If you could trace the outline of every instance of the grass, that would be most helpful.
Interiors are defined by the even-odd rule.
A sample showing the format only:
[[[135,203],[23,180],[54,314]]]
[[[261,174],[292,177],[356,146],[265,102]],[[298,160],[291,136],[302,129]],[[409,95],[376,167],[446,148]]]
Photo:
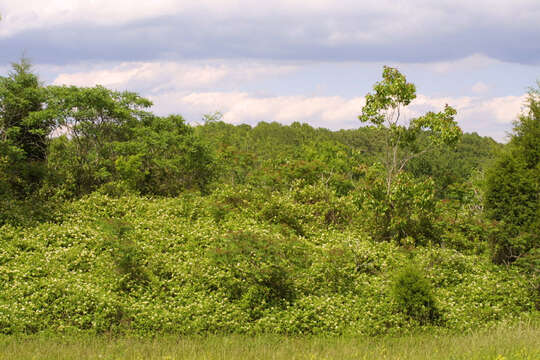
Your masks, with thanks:
[[[144,339],[130,337],[118,338],[108,338],[104,336],[62,337],[0,337],[0,360],[15,359],[145,359],[258,359],[398,359],[431,359],[504,360],[518,359],[535,360],[540,359],[540,327],[528,325],[519,325],[511,327],[460,335],[419,335],[395,338],[328,338],[322,337],[296,338],[280,336],[263,336],[253,337],[237,336],[175,337],[169,336]]]

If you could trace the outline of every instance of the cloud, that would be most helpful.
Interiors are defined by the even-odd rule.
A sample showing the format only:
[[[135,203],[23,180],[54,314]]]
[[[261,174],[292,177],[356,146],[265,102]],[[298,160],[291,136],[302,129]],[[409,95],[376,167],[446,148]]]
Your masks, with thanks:
[[[132,21],[164,15],[181,9],[181,4],[173,0],[165,0],[141,2],[134,7],[132,2],[121,0],[110,1],[106,0],[48,0],[45,7],[42,0],[23,0],[15,1],[5,0],[0,2],[0,12],[2,16],[3,25],[0,29],[0,37],[6,37],[14,34],[32,29],[42,29],[62,25],[88,24],[93,26],[114,25],[124,24]]]
[[[155,103],[154,111],[161,115],[180,113],[189,121],[195,122],[200,120],[204,114],[222,111],[225,121],[237,124],[242,123],[255,124],[260,121],[276,121],[286,124],[298,121],[332,129],[353,128],[361,125],[357,118],[364,103],[364,98],[347,94],[365,94],[363,90],[348,91],[337,96],[336,88],[317,91],[322,79],[328,84],[336,79],[324,72],[328,65],[340,67],[334,63],[318,65],[311,63],[256,61],[208,60],[204,61],[160,61],[89,64],[69,67],[55,66],[41,67],[57,74],[52,83],[85,86],[102,85],[119,90],[131,89],[150,99]],[[421,93],[404,113],[405,118],[414,118],[428,111],[441,111],[447,103],[458,110],[457,120],[466,132],[476,132],[502,141],[519,113],[525,100],[525,96],[486,96],[488,87],[483,81],[471,82],[472,96],[435,96]],[[470,72],[490,64],[492,60],[477,56],[452,63],[454,70],[442,77],[450,76],[459,67],[471,64]],[[337,84],[348,81],[355,84],[362,81],[362,76],[356,78],[349,72],[362,68],[362,63],[348,65],[345,72],[349,80],[339,78]],[[302,86],[306,78],[312,81],[310,86]],[[365,85],[369,85],[373,80],[369,80]]]
[[[509,96],[486,99],[475,104],[475,107],[466,109],[469,113],[469,117],[471,114],[477,115],[488,114],[492,117],[493,121],[499,124],[510,124],[515,120],[522,111],[527,97],[525,94],[521,96]]]
[[[143,90],[154,92],[170,86],[181,87],[193,87],[197,88],[213,84],[223,79],[231,71],[223,66],[200,66],[188,64],[182,64],[167,62],[138,62],[134,63],[124,63],[114,66],[101,69],[93,69],[89,71],[82,71],[71,73],[62,73],[57,76],[53,83],[56,85],[67,85],[90,86],[101,85],[118,89],[123,89],[133,87]]]
[[[476,53],[460,58],[447,61],[438,61],[427,64],[421,64],[424,66],[430,71],[440,74],[446,74],[451,73],[457,71],[461,71],[465,70],[472,71],[484,68],[495,65],[500,65],[502,61],[495,59],[479,53]]]
[[[364,99],[359,97],[349,99],[337,96],[272,96],[262,97],[254,96],[246,92],[214,92],[182,93],[172,92],[152,97],[157,112],[164,114],[181,110],[189,120],[196,121],[201,118],[202,114],[222,111],[224,121],[235,124],[245,123],[254,125],[261,121],[275,121],[285,124],[290,124],[296,121],[311,123],[311,125],[335,129],[356,127],[360,125],[357,115],[364,103]]]
[[[50,0],[45,8],[40,1],[4,1],[0,6],[4,17],[0,31],[0,44],[4,53],[0,59],[17,57],[24,48],[39,62],[66,63],[87,59],[114,61],[141,61],[174,59],[243,58],[334,61],[338,60],[423,62],[450,61],[478,54],[503,61],[540,64],[540,46],[537,40],[540,35],[540,3],[536,0],[480,0],[476,1],[454,0],[429,1],[417,0],[403,3],[387,0],[370,1],[336,0],[276,0],[256,3],[248,0],[150,1],[132,6],[132,2],[121,0],[68,1]]]
[[[516,120],[523,109],[527,95],[524,94],[520,96],[507,96],[487,98],[479,97],[431,97],[420,95],[410,106],[417,114],[421,114],[427,111],[440,111],[446,103],[452,106],[457,110],[456,120],[465,132],[476,132],[483,136],[490,136],[499,141],[506,141],[507,133],[511,130],[513,121]]]
[[[337,96],[326,94],[317,95],[291,94],[278,96],[271,94],[261,95],[260,86],[264,79],[278,79],[286,85],[292,85],[287,80],[290,76],[303,69],[301,64],[277,62],[269,62],[212,60],[204,62],[141,62],[109,63],[82,66],[65,69],[61,67],[51,67],[55,71],[70,70],[57,74],[53,83],[83,86],[102,85],[120,90],[133,89],[152,100],[155,105],[154,111],[160,114],[181,113],[190,121],[198,121],[203,114],[221,111],[225,121],[236,124],[242,123],[255,124],[260,121],[276,121],[286,124],[298,121],[332,129],[353,128],[361,125],[357,118],[364,103],[363,97]],[[415,100],[404,112],[404,116],[410,119],[421,115],[428,111],[441,111],[447,103],[458,110],[457,120],[466,132],[475,131],[483,135],[492,136],[500,141],[504,140],[506,131],[510,130],[512,121],[517,117],[525,100],[525,96],[482,97],[478,96],[430,96],[420,93]],[[478,93],[485,92],[488,86],[480,80],[472,88]],[[485,59],[471,58],[460,63],[471,62],[483,66]],[[245,90],[251,87],[256,90]]]
[[[188,89],[190,90],[210,87],[225,83],[242,84],[263,78],[290,73],[298,68],[293,64],[278,64],[262,62],[245,61],[235,62],[215,60],[203,62],[174,62],[170,61],[138,62],[125,62],[117,64],[108,64],[94,65],[80,67],[70,72],[60,72],[53,81],[54,85],[94,86],[99,84],[108,87],[120,90],[131,89],[146,93],[158,93],[164,91]],[[57,71],[62,69],[56,67]]]
[[[198,121],[203,114],[222,111],[224,121],[235,124],[245,123],[253,125],[261,121],[276,121],[287,125],[295,121],[308,123],[314,126],[327,128],[335,130],[360,127],[361,124],[357,118],[364,104],[364,98],[360,97],[347,98],[338,96],[278,96],[258,97],[245,92],[170,92],[151,97],[158,113],[164,114],[180,112],[190,121]],[[491,136],[500,142],[505,140],[506,132],[510,130],[512,121],[516,119],[522,108],[526,96],[511,96],[486,99],[475,97],[430,97],[420,94],[404,113],[405,118],[410,119],[421,115],[428,111],[441,111],[446,103],[456,108],[458,112],[456,119],[461,127],[468,132],[476,132],[484,136]]]

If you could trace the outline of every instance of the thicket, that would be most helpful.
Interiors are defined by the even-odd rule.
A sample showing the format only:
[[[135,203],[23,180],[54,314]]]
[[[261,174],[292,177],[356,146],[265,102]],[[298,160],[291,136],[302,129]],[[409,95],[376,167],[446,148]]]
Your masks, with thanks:
[[[239,199],[236,189],[209,196],[193,195],[174,198],[148,198],[130,195],[116,198],[96,193],[81,200],[66,203],[53,221],[27,228],[17,228],[7,224],[0,228],[0,329],[3,334],[76,331],[197,334],[208,333],[357,334],[371,335],[404,333],[422,327],[463,330],[493,325],[500,322],[534,318],[534,288],[520,268],[494,265],[488,257],[437,246],[405,248],[396,243],[373,241],[357,224],[362,214],[357,209],[352,220],[326,224],[326,187],[320,184],[315,195],[294,198],[296,191],[286,192],[279,197],[292,209],[305,234],[299,237],[293,227],[260,214],[267,200],[258,193],[245,193],[239,198],[251,200],[246,205],[229,210],[219,221],[213,216],[219,200]],[[396,274],[413,262],[420,276],[406,281],[405,288],[412,282],[417,289],[410,295],[402,295],[396,288]],[[338,200],[332,195],[334,207],[346,213],[355,208],[352,200]],[[433,298],[438,317],[430,310]]]
[[[202,125],[191,127],[179,114],[160,118],[147,110],[152,103],[134,93],[112,91],[99,86],[91,88],[43,86],[24,60],[0,81],[0,332],[7,334],[78,331],[197,334],[201,333],[380,334],[410,332],[420,327],[464,330],[522,318],[537,318],[539,305],[538,268],[538,224],[537,143],[538,102],[531,92],[529,111],[519,119],[512,141],[506,147],[476,134],[462,134],[453,119],[455,112],[451,107],[407,122],[387,117],[414,99],[414,87],[395,69],[385,68],[382,81],[376,84],[361,118],[376,125],[334,132],[297,123],[287,126],[274,123],[235,126],[221,122],[218,115],[206,116]]]

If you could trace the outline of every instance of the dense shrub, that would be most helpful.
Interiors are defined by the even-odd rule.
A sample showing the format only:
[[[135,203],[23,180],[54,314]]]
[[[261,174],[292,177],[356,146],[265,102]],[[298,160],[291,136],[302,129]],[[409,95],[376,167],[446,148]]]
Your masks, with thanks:
[[[401,173],[396,177],[388,195],[386,186],[379,167],[364,168],[364,177],[360,186],[357,191],[357,203],[359,207],[365,231],[372,234],[373,238],[377,240],[392,241],[406,245],[424,245],[430,242],[436,243],[440,241],[440,230],[436,223],[438,209],[434,191],[434,184],[431,179],[419,180],[413,178],[405,172]]]
[[[302,216],[301,209],[298,205],[294,203],[284,196],[272,196],[266,204],[264,204],[260,212],[260,216],[261,218],[274,224],[284,226],[290,229],[297,235],[301,236],[305,234],[302,224],[301,219]]]
[[[248,186],[230,185],[224,185],[214,191],[206,200],[206,205],[204,210],[218,223],[232,216],[249,216],[249,212],[251,208],[256,207],[259,203],[259,196],[261,195]]]
[[[490,235],[494,229],[492,221],[486,219],[483,212],[482,199],[483,194],[479,179],[473,179],[465,184],[448,186],[447,193],[450,197],[441,201],[437,204],[439,217],[437,222],[444,230],[441,236],[441,245],[447,247],[455,249],[463,253],[475,253],[479,254],[485,252],[488,248],[488,243]]]
[[[251,313],[251,317],[260,317],[263,309],[270,306],[284,306],[293,302],[297,296],[293,278],[298,266],[305,265],[303,259],[306,255],[299,244],[294,244],[295,240],[287,240],[275,235],[271,236],[263,233],[241,232],[242,231],[228,234],[222,247],[214,249],[213,257],[218,267],[224,267],[231,273],[233,277],[226,286],[229,298],[240,301],[241,306]]]
[[[421,324],[426,324],[436,322],[440,317],[440,313],[433,295],[431,286],[429,282],[423,275],[419,269],[410,265],[398,272],[394,280],[392,291],[395,300],[400,311],[402,311],[411,318],[417,321]]]
[[[144,265],[146,256],[137,246],[136,242],[128,236],[133,231],[133,227],[125,221],[113,219],[102,221],[100,224],[104,232],[104,246],[111,248],[115,269],[118,273],[119,277],[119,289],[123,291],[130,291],[135,287],[147,285],[150,280],[150,276]]]
[[[310,333],[372,335],[410,331],[419,325],[438,326],[431,300],[437,299],[437,307],[444,316],[444,325],[450,329],[465,330],[534,315],[536,292],[530,277],[519,266],[511,270],[492,264],[474,253],[466,256],[452,249],[416,247],[413,257],[425,273],[410,280],[421,303],[398,302],[388,275],[400,269],[412,254],[393,242],[374,242],[353,224],[340,229],[329,227],[321,221],[312,223],[309,237],[298,237],[292,232],[275,231],[278,225],[258,219],[258,213],[249,207],[244,210],[233,209],[217,224],[206,208],[208,198],[194,194],[172,199],[156,199],[128,196],[117,198],[94,194],[83,199],[69,203],[55,217],[55,221],[28,228],[3,225],[0,231],[0,332],[17,334],[47,331],[64,332],[73,331],[196,334],[223,332],[251,334],[269,332],[293,334]],[[425,283],[423,279],[437,286],[424,293]],[[286,195],[282,201],[291,202]]]

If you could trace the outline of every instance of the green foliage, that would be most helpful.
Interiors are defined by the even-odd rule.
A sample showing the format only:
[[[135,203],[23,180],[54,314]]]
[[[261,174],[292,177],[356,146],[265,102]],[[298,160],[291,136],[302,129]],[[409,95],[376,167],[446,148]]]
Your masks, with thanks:
[[[213,218],[216,223],[226,220],[231,217],[238,216],[246,217],[250,215],[245,213],[248,212],[251,206],[255,206],[258,202],[257,195],[251,187],[233,186],[223,186],[219,189],[216,189],[209,198],[208,204],[206,208],[207,212]]]
[[[416,98],[416,88],[414,84],[408,83],[405,77],[395,68],[384,66],[382,75],[383,79],[381,82],[378,82],[373,86],[374,94],[366,94],[366,103],[359,118],[363,122],[369,122],[379,126],[385,126],[384,124],[389,121],[393,123],[394,119],[389,119],[387,115],[394,116],[393,114],[386,114],[383,112],[388,111],[392,112],[401,107],[409,105],[411,101]]]
[[[271,223],[278,225],[285,226],[293,230],[295,234],[301,236],[305,234],[300,219],[300,210],[301,208],[290,202],[287,198],[281,197],[273,196],[261,211],[261,217]]]
[[[369,179],[377,185],[363,191],[361,203],[362,207],[367,209],[368,217],[367,226],[373,226],[376,239],[394,239],[409,244],[433,239],[437,236],[434,226],[434,182],[430,179],[416,182],[403,172],[410,161],[426,152],[444,145],[452,145],[457,143],[462,133],[454,119],[456,112],[453,108],[447,105],[443,111],[438,113],[429,112],[423,116],[410,120],[408,124],[403,123],[401,116],[404,107],[410,104],[416,96],[414,85],[407,82],[406,78],[396,69],[385,66],[383,70],[383,80],[373,85],[374,94],[366,94],[366,103],[359,118],[362,122],[373,124],[384,134],[385,142],[383,162],[384,170],[384,190],[377,178]],[[420,149],[418,138],[421,134],[424,144]]]
[[[58,122],[69,129],[69,137],[61,137],[54,140],[51,147],[50,168],[55,170],[55,181],[61,183],[67,194],[80,195],[88,193],[99,188],[110,194],[121,194],[127,192],[168,196],[174,196],[187,189],[198,189],[204,191],[214,175],[213,160],[210,150],[197,138],[181,116],[172,115],[165,118],[157,117],[142,110],[152,103],[135,94],[114,92],[98,86],[97,88],[53,87],[49,88],[49,106],[46,111],[51,116],[55,116]]]
[[[42,110],[44,98],[44,91],[36,75],[32,73],[30,64],[26,59],[22,59],[20,63],[16,63],[12,64],[13,70],[7,77],[0,78],[0,102],[1,126],[2,140],[8,142],[21,149],[24,159],[43,161],[46,156],[46,138],[49,133],[51,124],[47,122],[42,122],[35,118],[32,113]]]
[[[142,286],[147,285],[150,280],[150,276],[144,266],[146,255],[138,249],[134,240],[129,237],[129,233],[134,230],[128,223],[119,220],[111,219],[100,224],[107,236],[104,238],[106,247],[110,246],[113,251],[113,258],[116,265],[116,269],[120,277],[119,286],[120,290],[129,292],[138,286]]]
[[[394,280],[392,291],[395,300],[400,310],[407,314],[408,316],[422,324],[432,323],[436,321],[441,317],[433,295],[431,286],[428,280],[422,274],[419,269],[413,266],[408,266],[397,274]]]
[[[533,90],[529,92],[528,105],[528,112],[520,116],[514,127],[514,132],[510,141],[493,166],[489,169],[486,180],[486,187],[485,206],[488,217],[498,222],[497,230],[492,238],[493,250],[493,260],[499,263],[510,263],[525,255],[529,251],[537,248],[540,243],[540,89]]]
[[[486,221],[483,211],[483,194],[482,187],[483,178],[482,173],[477,173],[472,175],[468,182],[454,184],[446,188],[447,198],[437,203],[437,208],[439,217],[438,222],[442,230],[441,239],[441,245],[446,247],[455,249],[463,253],[472,253],[481,254],[487,250],[489,238],[493,231],[493,225],[490,221]]]
[[[144,117],[149,115],[142,110],[152,105],[149,101],[133,93],[112,91],[100,86],[89,88],[51,86],[47,88],[47,108],[42,111],[42,116],[53,118],[60,128],[67,132],[68,138],[59,146],[55,147],[55,151],[64,151],[59,154],[55,152],[50,155],[59,156],[50,159],[52,167],[59,170],[58,178],[65,183],[67,179],[74,182],[67,184],[69,191],[78,195],[90,192],[101,185],[113,180],[114,164],[116,155],[115,143],[125,141],[132,137],[132,128]]]
[[[147,334],[164,333],[187,334],[228,333],[340,334],[367,335],[404,333],[416,329],[424,317],[411,321],[407,312],[397,310],[389,275],[401,269],[410,255],[391,242],[374,242],[353,223],[344,222],[339,230],[327,225],[315,211],[332,196],[316,186],[295,198],[285,195],[281,201],[306,209],[302,221],[307,237],[299,237],[290,232],[276,231],[276,225],[259,219],[259,209],[266,201],[264,195],[255,190],[238,194],[236,206],[225,210],[226,214],[218,224],[207,207],[211,197],[192,194],[176,198],[144,198],[131,195],[117,198],[96,194],[68,203],[54,221],[29,228],[21,228],[5,225],[0,228],[0,329],[2,333],[68,332],[79,331]],[[535,295],[530,279],[519,267],[511,270],[492,264],[479,255],[463,255],[451,249],[416,247],[413,258],[424,270],[424,277],[436,286],[430,290],[446,320],[444,324],[428,324],[422,326],[441,326],[460,331],[534,315]],[[223,201],[236,192],[231,191]]]
[[[126,182],[131,189],[142,194],[154,194],[166,196],[174,196],[187,189],[197,189],[205,191],[214,175],[213,157],[210,151],[193,133],[192,128],[187,125],[181,116],[170,116],[166,118],[148,117],[132,129],[133,134],[128,141],[116,143],[115,149],[119,155],[116,159],[114,164],[120,180]]]
[[[210,122],[194,128],[195,133],[215,150],[216,158],[216,184],[249,184],[270,190],[286,190],[293,181],[300,180],[306,184],[325,183],[341,196],[352,193],[361,174],[359,166],[368,166],[381,161],[385,156],[385,130],[372,127],[362,127],[352,130],[342,130],[333,132],[326,129],[317,129],[305,124],[294,123],[289,126],[277,124],[260,123],[255,127],[244,125],[235,126],[221,122]],[[458,186],[462,183],[467,182],[471,174],[483,168],[500,145],[489,138],[482,138],[474,134],[464,134],[463,141],[454,146],[450,145],[430,146],[430,138],[425,130],[418,133],[415,145],[420,152],[424,149],[431,149],[412,158],[404,168],[417,178],[431,177],[434,182],[437,198],[444,198],[448,196],[447,190],[450,185]]]
[[[228,297],[233,300],[238,300],[241,307],[250,314],[250,318],[255,319],[261,317],[265,308],[276,306],[284,306],[293,302],[297,296],[295,285],[293,279],[294,270],[299,267],[305,266],[305,254],[300,241],[284,239],[276,235],[272,236],[262,233],[232,232],[227,237],[223,247],[215,248],[214,253],[214,259],[219,267],[224,267],[231,272],[233,277],[227,285]]]
[[[375,125],[384,135],[385,143],[383,163],[386,171],[385,179],[386,179],[387,194],[390,194],[394,179],[400,174],[410,160],[426,152],[445,144],[449,145],[456,144],[459,140],[462,133],[454,119],[457,111],[446,104],[444,111],[437,113],[429,112],[422,116],[411,120],[406,125],[401,118],[401,113],[405,106],[409,105],[416,97],[416,89],[414,84],[407,82],[406,78],[396,69],[385,66],[383,70],[383,80],[373,86],[374,93],[366,94],[366,103],[359,118],[361,122]],[[426,141],[423,148],[418,148],[417,139],[421,133]]]
[[[37,77],[31,70],[31,65],[25,58],[19,63],[12,64],[13,69],[7,77],[0,77],[0,197],[12,195],[23,197],[35,191],[39,186],[44,176],[44,163],[47,153],[47,138],[51,130],[52,122],[48,119],[42,119],[34,114],[42,109],[44,100],[44,90]]]
[[[439,242],[440,232],[437,225],[438,210],[434,192],[434,183],[430,178],[420,181],[416,180],[403,171],[394,181],[389,194],[381,174],[383,170],[378,167],[365,168],[365,175],[362,185],[358,188],[357,201],[363,221],[363,228],[377,240],[395,241],[406,246],[425,245],[431,242],[435,243]]]
[[[524,205],[517,223],[498,216],[506,211],[488,206],[493,223],[483,217],[482,169],[498,145],[472,135],[453,152],[449,152],[462,131],[455,125],[452,107],[400,124],[399,112],[414,99],[414,87],[396,69],[386,68],[365,106],[362,119],[376,126],[334,132],[301,124],[260,123],[256,126],[225,124],[218,113],[204,117],[204,124],[192,128],[179,114],[160,118],[147,111],[151,103],[134,93],[113,91],[103,88],[43,87],[24,65],[0,82],[0,171],[0,332],[8,334],[52,332],[65,333],[76,332],[154,334],[260,333],[377,335],[406,333],[421,328],[433,330],[444,328],[462,331],[538,315],[538,255],[533,206]],[[524,120],[509,148],[524,154],[512,169],[518,178],[536,174],[528,164],[534,163],[535,138],[527,137],[536,124]],[[490,262],[484,253],[490,236],[502,252],[516,254],[515,266],[509,269]],[[532,196],[537,176],[521,183],[521,200]],[[413,259],[423,270],[407,269],[393,280],[391,276]],[[486,203],[497,198],[488,192]],[[16,118],[18,108],[24,116]]]
[[[435,181],[437,198],[446,199],[455,199],[456,189],[468,183],[471,175],[475,174],[482,173],[488,165],[493,159],[496,153],[502,146],[489,137],[481,137],[475,133],[470,134],[464,133],[460,142],[459,141],[455,146],[443,145],[430,152],[427,152],[413,159],[407,164],[406,169],[416,177],[430,177]],[[425,148],[427,140],[422,136],[419,136],[420,148]]]

